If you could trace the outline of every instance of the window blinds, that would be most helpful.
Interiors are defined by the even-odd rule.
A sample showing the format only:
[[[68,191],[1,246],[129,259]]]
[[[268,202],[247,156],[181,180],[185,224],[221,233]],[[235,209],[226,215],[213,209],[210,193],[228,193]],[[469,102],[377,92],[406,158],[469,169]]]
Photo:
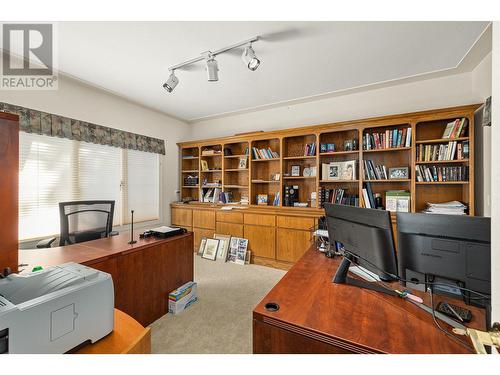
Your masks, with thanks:
[[[77,200],[95,200],[104,199],[115,200],[114,226],[129,223],[129,209],[135,209],[135,222],[159,219],[159,195],[160,183],[158,154],[132,150],[126,150],[109,146],[21,132],[20,137],[19,210],[19,239],[24,240],[59,234],[59,202]]]

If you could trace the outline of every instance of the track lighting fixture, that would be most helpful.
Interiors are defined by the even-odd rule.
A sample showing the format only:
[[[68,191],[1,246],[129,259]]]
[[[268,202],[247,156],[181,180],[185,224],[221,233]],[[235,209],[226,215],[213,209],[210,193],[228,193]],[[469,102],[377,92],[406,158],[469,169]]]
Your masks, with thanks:
[[[242,55],[242,59],[245,64],[249,70],[254,71],[259,67],[260,63],[260,61],[256,56],[251,43],[249,43],[245,48]]]
[[[211,53],[208,53],[206,59],[206,64],[207,78],[209,82],[214,82],[218,81],[218,64]]]
[[[163,88],[167,90],[170,94],[173,91],[179,82],[179,80],[175,75],[175,71],[171,69],[171,73],[167,81],[164,83]]]
[[[172,92],[179,82],[178,78],[175,76],[174,71],[185,66],[193,64],[197,62],[205,60],[208,80],[211,82],[218,81],[218,64],[215,58],[215,56],[240,47],[245,46],[242,58],[248,69],[255,71],[259,66],[261,61],[257,58],[251,43],[259,41],[259,36],[257,36],[249,39],[215,51],[209,51],[201,54],[200,56],[184,62],[170,67],[169,69],[171,73],[169,78],[163,86],[168,92]]]

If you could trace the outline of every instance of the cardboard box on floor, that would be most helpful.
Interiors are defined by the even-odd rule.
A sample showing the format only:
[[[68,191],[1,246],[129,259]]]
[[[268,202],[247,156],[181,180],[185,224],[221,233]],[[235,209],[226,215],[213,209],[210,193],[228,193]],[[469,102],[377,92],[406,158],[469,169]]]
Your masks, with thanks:
[[[182,286],[177,289],[173,291],[169,294],[168,307],[169,312],[175,315],[181,312],[185,309],[192,304],[197,301],[197,283],[193,282],[188,282]]]

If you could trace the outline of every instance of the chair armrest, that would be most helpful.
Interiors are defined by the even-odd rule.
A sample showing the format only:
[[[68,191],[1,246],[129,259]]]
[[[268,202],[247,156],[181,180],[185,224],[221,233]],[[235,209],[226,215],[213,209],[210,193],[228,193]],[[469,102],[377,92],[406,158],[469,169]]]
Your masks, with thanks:
[[[114,236],[119,235],[119,232],[117,231],[111,231],[109,234],[109,236]]]
[[[40,241],[37,243],[36,248],[50,248],[52,244],[56,239],[56,237],[51,237],[53,238],[48,238]]]

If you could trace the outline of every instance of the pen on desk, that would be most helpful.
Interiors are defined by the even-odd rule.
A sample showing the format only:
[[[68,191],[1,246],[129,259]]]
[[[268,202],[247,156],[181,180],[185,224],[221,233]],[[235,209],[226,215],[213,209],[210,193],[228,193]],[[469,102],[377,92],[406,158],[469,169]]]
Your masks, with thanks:
[[[443,302],[444,305],[449,308],[452,313],[462,322],[463,322],[463,320],[459,314],[446,302]]]

